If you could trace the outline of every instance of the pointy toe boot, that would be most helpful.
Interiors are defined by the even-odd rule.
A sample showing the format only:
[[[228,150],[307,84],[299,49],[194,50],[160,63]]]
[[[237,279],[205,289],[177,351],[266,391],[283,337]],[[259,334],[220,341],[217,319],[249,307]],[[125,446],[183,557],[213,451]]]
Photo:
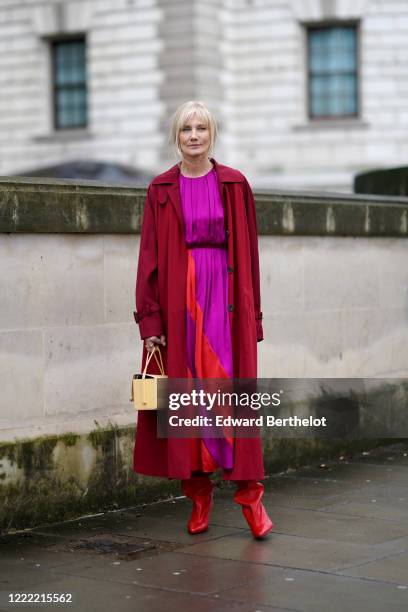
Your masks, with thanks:
[[[263,538],[273,529],[273,523],[269,517],[266,510],[261,501],[264,491],[264,487],[261,482],[251,481],[237,481],[238,486],[234,496],[234,502],[241,504],[243,514],[250,528],[254,538]]]
[[[208,477],[196,477],[182,480],[182,490],[184,495],[192,499],[193,503],[192,513],[187,526],[190,534],[202,533],[208,529],[209,517],[213,504],[213,491],[214,485]]]

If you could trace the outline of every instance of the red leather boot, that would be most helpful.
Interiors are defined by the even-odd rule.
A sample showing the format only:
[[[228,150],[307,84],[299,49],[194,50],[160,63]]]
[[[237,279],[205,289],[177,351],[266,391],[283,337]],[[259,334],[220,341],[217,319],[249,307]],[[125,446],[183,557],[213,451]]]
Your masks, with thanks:
[[[193,500],[193,510],[188,525],[188,530],[190,534],[196,534],[206,531],[208,528],[209,515],[213,505],[213,490],[214,486],[208,476],[204,476],[181,480],[183,495],[185,495]]]
[[[242,505],[242,511],[255,538],[261,538],[268,534],[273,529],[273,523],[269,517],[261,501],[264,492],[264,488],[263,484],[253,479],[248,481],[236,481],[237,485],[237,489],[234,495],[234,501]]]

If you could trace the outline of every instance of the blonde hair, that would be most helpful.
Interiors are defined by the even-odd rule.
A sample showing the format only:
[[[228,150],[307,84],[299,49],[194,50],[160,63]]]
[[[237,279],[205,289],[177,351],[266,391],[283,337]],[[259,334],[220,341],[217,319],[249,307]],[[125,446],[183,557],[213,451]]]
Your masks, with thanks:
[[[200,101],[188,101],[179,106],[172,117],[170,132],[170,143],[175,149],[176,153],[180,156],[183,156],[179,146],[179,133],[182,128],[191,118],[195,114],[197,118],[208,126],[210,131],[210,138],[209,155],[212,155],[217,137],[218,133],[218,130],[216,122],[213,116],[205,104]]]

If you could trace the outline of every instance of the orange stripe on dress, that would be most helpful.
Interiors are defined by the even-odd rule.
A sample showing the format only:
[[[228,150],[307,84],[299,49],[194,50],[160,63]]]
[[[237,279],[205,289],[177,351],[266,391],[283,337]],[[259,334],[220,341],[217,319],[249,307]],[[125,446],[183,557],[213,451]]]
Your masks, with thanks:
[[[200,306],[195,297],[196,284],[195,281],[195,262],[191,250],[188,250],[188,257],[187,280],[187,308],[195,324],[196,331],[195,336],[195,365],[198,378],[230,378],[220,361],[218,355],[216,354],[204,332],[203,325],[203,314]],[[225,435],[226,439],[233,445],[233,438],[229,436]]]
[[[217,354],[216,354],[204,332],[203,325],[203,314],[200,306],[196,300],[195,295],[195,290],[196,286],[195,279],[195,262],[190,250],[189,251],[187,277],[188,288],[187,299],[187,308],[196,326],[195,343],[195,364],[198,378],[230,378],[222,365]]]

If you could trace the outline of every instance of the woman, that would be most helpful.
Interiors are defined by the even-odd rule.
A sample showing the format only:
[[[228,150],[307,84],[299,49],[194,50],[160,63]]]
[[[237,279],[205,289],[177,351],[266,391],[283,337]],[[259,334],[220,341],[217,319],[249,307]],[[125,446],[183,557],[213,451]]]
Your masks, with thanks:
[[[148,187],[142,226],[136,285],[136,309],[134,315],[144,342],[142,361],[143,369],[148,352],[160,344],[166,375],[176,378],[257,378],[257,341],[263,340],[255,202],[250,187],[242,172],[216,162],[212,155],[218,129],[214,119],[204,103],[191,101],[180,106],[173,117],[171,140],[181,158],[180,162],[153,179]],[[233,499],[242,506],[243,513],[255,538],[264,536],[274,527],[261,501],[264,487],[258,480],[264,478],[261,438],[182,439],[158,438],[156,434],[157,416],[152,412],[139,410],[134,453],[134,471],[143,474],[181,480],[183,493],[194,501],[188,528],[189,533],[200,533],[208,528],[209,515],[213,504],[213,484],[208,476],[218,468],[222,469],[223,480],[235,480],[238,486]],[[148,366],[151,373],[159,373],[153,358]]]

